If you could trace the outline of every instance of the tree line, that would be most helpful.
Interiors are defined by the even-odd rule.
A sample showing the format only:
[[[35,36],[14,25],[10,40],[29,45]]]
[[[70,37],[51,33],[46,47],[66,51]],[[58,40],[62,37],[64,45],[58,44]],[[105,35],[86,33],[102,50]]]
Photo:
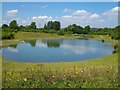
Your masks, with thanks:
[[[31,32],[37,32],[52,33],[57,33],[58,35],[71,34],[83,34],[98,35],[108,35],[113,39],[117,39],[117,40],[119,39],[120,41],[120,35],[118,34],[120,31],[120,26],[116,26],[115,28],[92,28],[88,25],[84,27],[83,27],[79,25],[73,24],[68,26],[64,28],[61,28],[61,24],[60,21],[48,21],[46,24],[45,23],[43,28],[37,28],[36,22],[31,22],[31,24],[29,25],[25,25],[27,26],[20,25],[20,26],[18,25],[16,20],[14,20],[10,22],[9,25],[5,24],[3,24],[1,28],[2,28],[3,33],[2,34],[2,39],[10,39],[14,38],[14,34],[18,32],[18,31]]]

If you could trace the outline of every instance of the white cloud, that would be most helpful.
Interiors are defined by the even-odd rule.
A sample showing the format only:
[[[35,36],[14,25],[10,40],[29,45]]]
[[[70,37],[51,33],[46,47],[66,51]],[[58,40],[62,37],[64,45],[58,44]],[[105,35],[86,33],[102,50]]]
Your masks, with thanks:
[[[72,13],[75,15],[82,15],[87,13],[87,11],[83,10],[76,10],[76,11]]]
[[[112,15],[118,15],[118,11],[120,11],[120,7],[115,7],[103,13],[103,15],[111,16]]]
[[[37,40],[36,43],[37,48],[38,47],[47,48],[47,44],[43,43],[42,42],[41,40]]]
[[[7,48],[7,49],[12,52],[18,52],[18,49],[10,47]]]
[[[65,12],[72,12],[72,10],[67,8],[66,8],[62,11]]]
[[[38,5],[28,4],[30,5],[23,5],[20,7],[25,7],[29,8],[27,7],[34,8],[43,8],[44,9],[48,7],[48,5],[42,5],[44,6]]]
[[[115,7],[110,11],[116,12],[120,11],[120,7]]]
[[[23,25],[29,25],[32,21],[33,23],[33,21],[37,23],[37,27],[43,27],[45,23],[47,23],[49,21],[54,21],[56,20],[61,22],[61,24],[62,28],[66,27],[71,24],[75,24],[79,25],[83,27],[87,25],[90,25],[92,27],[115,27],[117,25],[118,21],[118,14],[117,9],[118,11],[119,7],[115,7],[105,12],[99,14],[95,13],[91,13],[85,10],[77,10],[67,9],[67,8],[62,11],[67,12],[69,12],[69,15],[68,13],[63,15],[64,16],[54,16],[56,17],[44,15],[45,16],[37,16],[29,17],[25,19],[21,19],[17,20],[18,22],[18,24]],[[5,23],[9,23],[11,21],[3,20],[7,22]]]
[[[8,21],[3,20],[2,23],[6,23]]]
[[[72,52],[79,55],[86,53],[87,51],[94,52],[98,49],[96,48],[84,46],[80,45],[82,46],[78,45],[74,45],[68,44],[63,44],[62,43],[61,48],[67,49],[65,50],[69,50],[66,52]]]
[[[49,19],[48,20],[53,18],[50,16],[35,16],[31,18],[34,20],[39,19],[43,19],[41,20],[45,19]]]
[[[16,8],[15,10],[11,10],[7,11],[7,16],[15,16],[18,12],[18,10]]]
[[[92,18],[99,18],[99,15],[97,14],[93,14],[89,17]]]
[[[73,16],[67,15],[60,17],[63,19],[73,19]]]
[[[37,27],[43,27],[45,23],[48,23],[46,22],[56,20],[55,16],[54,18],[51,16],[35,16],[31,18],[32,19],[28,21],[32,22],[33,21],[37,23]]]

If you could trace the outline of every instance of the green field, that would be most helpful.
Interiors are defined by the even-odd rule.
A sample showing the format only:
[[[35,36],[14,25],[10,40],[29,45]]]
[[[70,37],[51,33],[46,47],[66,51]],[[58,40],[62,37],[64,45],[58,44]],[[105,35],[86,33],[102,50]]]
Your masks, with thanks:
[[[81,88],[115,88],[120,87],[118,83],[118,54],[112,54],[114,55],[107,56],[100,58],[89,60],[78,62],[69,62],[49,63],[26,63],[20,62],[8,61],[4,59],[0,59],[1,62],[2,60],[2,77],[3,81],[2,83],[4,88],[9,88],[7,87],[14,88],[70,88],[76,88],[74,87]],[[105,36],[101,35],[69,35],[59,36],[56,34],[35,33],[32,32],[19,32],[15,35],[15,39],[11,40],[3,40],[3,47],[5,47],[14,44],[18,44],[20,40],[32,39],[43,38],[69,39],[73,39],[85,37],[91,39],[97,40],[101,40],[103,39],[107,42],[111,42],[113,46],[114,45],[119,42],[116,41],[118,40],[114,40],[110,39],[110,37],[106,35]]]

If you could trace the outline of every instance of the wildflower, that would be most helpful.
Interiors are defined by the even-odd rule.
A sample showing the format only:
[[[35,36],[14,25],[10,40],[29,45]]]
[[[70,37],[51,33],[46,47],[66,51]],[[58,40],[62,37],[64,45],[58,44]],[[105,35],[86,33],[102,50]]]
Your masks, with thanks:
[[[11,72],[7,72],[8,75],[12,75],[12,73]]]
[[[27,81],[27,78],[24,78],[24,81]]]
[[[78,70],[78,68],[75,69]]]
[[[75,73],[78,74],[78,72]]]
[[[57,84],[55,83],[57,82],[53,82],[53,85]]]
[[[66,75],[63,76],[66,77]]]
[[[68,86],[71,86],[69,83]]]
[[[64,81],[66,78],[63,78]]]
[[[54,78],[56,76],[51,76]]]

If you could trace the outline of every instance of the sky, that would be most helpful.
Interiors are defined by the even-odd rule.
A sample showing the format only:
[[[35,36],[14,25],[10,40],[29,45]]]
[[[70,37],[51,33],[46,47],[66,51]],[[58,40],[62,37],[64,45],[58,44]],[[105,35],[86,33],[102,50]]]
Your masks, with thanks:
[[[62,28],[66,27],[71,24],[75,24],[74,23],[83,27],[87,25],[89,25],[92,27],[97,27],[95,28],[102,27],[114,27],[118,25],[118,11],[120,11],[120,7],[118,7],[118,3],[116,2],[3,2],[2,5],[2,23],[4,24],[8,24],[13,20],[17,20],[18,24],[21,25],[30,25],[31,22],[35,22],[37,23],[37,27],[43,27],[45,23],[46,23],[49,21],[59,21],[61,22],[61,26]]]

